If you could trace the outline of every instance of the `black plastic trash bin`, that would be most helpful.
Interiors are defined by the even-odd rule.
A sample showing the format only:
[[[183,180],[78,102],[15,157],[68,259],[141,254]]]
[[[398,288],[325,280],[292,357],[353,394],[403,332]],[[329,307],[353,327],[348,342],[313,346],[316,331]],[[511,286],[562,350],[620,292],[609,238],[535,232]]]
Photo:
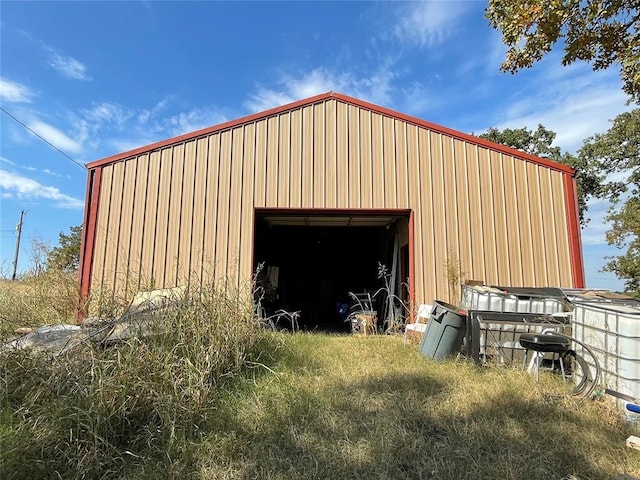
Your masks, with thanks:
[[[442,360],[459,350],[462,344],[466,330],[466,319],[467,315],[466,311],[445,302],[440,301],[436,301],[434,305],[424,334],[420,346],[420,351],[425,357],[436,360]]]

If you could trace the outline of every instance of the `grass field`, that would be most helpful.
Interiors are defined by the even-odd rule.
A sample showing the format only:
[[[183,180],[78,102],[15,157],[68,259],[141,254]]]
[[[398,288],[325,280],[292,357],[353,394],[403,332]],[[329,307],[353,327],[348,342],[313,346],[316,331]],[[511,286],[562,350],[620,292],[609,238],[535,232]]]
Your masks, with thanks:
[[[318,334],[270,334],[244,374],[219,389],[219,397],[196,416],[189,416],[189,407],[174,412],[174,428],[189,430],[188,434],[169,440],[150,432],[109,452],[112,457],[88,462],[63,449],[51,452],[42,451],[37,435],[29,439],[29,448],[19,456],[10,454],[12,441],[27,433],[5,403],[1,440],[6,462],[3,478],[29,478],[31,473],[47,471],[37,468],[39,462],[48,461],[50,472],[59,471],[63,477],[111,478],[294,479],[359,479],[363,478],[472,479],[550,479],[554,478],[607,479],[623,474],[640,476],[640,453],[624,446],[625,437],[635,432],[603,402],[591,401],[576,405],[571,399],[554,395],[564,393],[564,385],[545,374],[537,386],[530,374],[499,368],[480,369],[465,362],[437,363],[425,360],[412,348],[403,348],[401,338],[386,336],[333,336]],[[79,430],[65,435],[88,435],[93,442],[101,442],[97,432]],[[122,427],[125,431],[128,418],[123,410]],[[65,454],[57,463],[51,456]],[[76,469],[81,460],[85,461],[83,469]],[[159,441],[161,448],[148,444]]]
[[[158,322],[158,334],[107,348],[90,346],[57,359],[31,354],[0,353],[0,479],[62,478],[321,479],[628,479],[640,476],[640,453],[623,445],[629,435],[640,435],[639,425],[629,425],[603,400],[574,401],[560,380],[546,373],[536,385],[532,375],[516,370],[497,367],[480,368],[465,361],[430,362],[421,356],[414,346],[404,347],[400,336],[368,336],[270,332],[255,323],[246,302],[212,291],[182,305]],[[26,313],[16,305],[16,284],[9,291],[0,284],[0,313],[5,333],[24,322],[36,325],[60,311],[44,288],[41,300],[33,296],[36,286],[24,286],[31,299]]]
[[[564,392],[564,385],[546,376],[537,387],[531,376],[522,372],[497,368],[480,369],[465,362],[437,363],[425,360],[414,349],[402,347],[401,339],[390,337],[337,337],[318,335],[299,335],[287,339],[281,358],[273,367],[279,374],[266,376],[225,404],[226,411],[215,428],[200,445],[199,475],[205,478],[331,478],[514,479],[535,479],[566,478],[570,475],[585,479],[614,478],[618,473],[640,475],[640,452],[627,449],[623,444],[630,431],[604,403],[592,402],[575,405],[570,399],[548,396]]]

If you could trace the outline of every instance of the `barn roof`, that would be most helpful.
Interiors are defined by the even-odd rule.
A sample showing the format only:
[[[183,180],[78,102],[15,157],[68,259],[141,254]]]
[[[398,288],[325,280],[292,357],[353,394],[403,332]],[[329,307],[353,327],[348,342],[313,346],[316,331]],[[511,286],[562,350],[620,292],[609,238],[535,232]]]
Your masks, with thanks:
[[[462,132],[427,121],[336,92],[328,92],[314,96],[216,125],[154,143],[88,163],[86,168],[91,169],[123,160],[128,158],[160,149],[164,147],[229,129],[276,115],[295,109],[327,100],[333,98],[342,102],[366,109],[376,113],[403,121],[421,127],[467,142],[509,155],[530,162],[573,175],[575,171],[569,166],[530,154]]]

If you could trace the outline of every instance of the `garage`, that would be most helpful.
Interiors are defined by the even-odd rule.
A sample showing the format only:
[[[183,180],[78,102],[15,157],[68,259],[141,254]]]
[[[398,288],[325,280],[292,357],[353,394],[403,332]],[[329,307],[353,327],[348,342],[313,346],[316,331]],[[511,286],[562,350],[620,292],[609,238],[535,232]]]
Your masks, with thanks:
[[[260,209],[256,212],[254,234],[254,271],[260,271],[261,280],[268,285],[262,297],[262,307],[266,316],[273,317],[278,311],[299,312],[298,327],[305,330],[349,331],[350,325],[345,319],[345,305],[352,310],[358,307],[350,293],[366,299],[371,296],[371,306],[379,319],[384,320],[386,311],[386,291],[375,294],[384,284],[384,279],[380,278],[379,265],[385,265],[396,296],[407,302],[409,294],[409,211],[396,210],[362,211],[322,211],[287,209],[276,210]],[[282,326],[287,327],[287,321],[283,319]]]
[[[81,254],[80,277],[83,305],[90,305],[93,298],[131,298],[142,285],[160,288],[216,282],[250,295],[256,266],[265,264],[278,287],[269,309],[299,311],[304,328],[342,329],[346,327],[334,313],[349,291],[362,292],[379,288],[378,261],[388,266],[396,291],[414,305],[441,300],[457,303],[447,266],[460,266],[456,277],[495,285],[583,288],[584,278],[576,189],[576,172],[567,166],[336,92],[327,92],[89,163]],[[399,287],[408,280],[408,290]]]

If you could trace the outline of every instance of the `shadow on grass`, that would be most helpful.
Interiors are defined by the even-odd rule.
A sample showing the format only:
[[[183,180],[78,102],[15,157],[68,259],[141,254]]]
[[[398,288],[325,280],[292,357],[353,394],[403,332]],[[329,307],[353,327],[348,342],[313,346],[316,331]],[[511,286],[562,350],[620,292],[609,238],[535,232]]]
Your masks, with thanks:
[[[461,408],[458,414],[454,406],[447,406],[448,415],[442,414],[441,403],[447,401],[448,385],[422,374],[391,374],[354,383],[336,383],[320,391],[296,389],[283,397],[261,399],[261,418],[243,418],[241,411],[207,447],[209,460],[201,465],[200,475],[205,478],[219,478],[223,464],[229,468],[223,476],[230,478],[265,478],[284,479],[305,478],[360,479],[364,478],[471,479],[499,478],[504,479],[560,479],[573,475],[590,480],[611,478],[625,470],[624,452],[619,458],[620,471],[611,471],[601,461],[602,446],[620,444],[619,432],[604,428],[597,429],[576,410],[568,410],[566,404],[552,401],[524,399],[515,392],[502,394],[470,411]]]

